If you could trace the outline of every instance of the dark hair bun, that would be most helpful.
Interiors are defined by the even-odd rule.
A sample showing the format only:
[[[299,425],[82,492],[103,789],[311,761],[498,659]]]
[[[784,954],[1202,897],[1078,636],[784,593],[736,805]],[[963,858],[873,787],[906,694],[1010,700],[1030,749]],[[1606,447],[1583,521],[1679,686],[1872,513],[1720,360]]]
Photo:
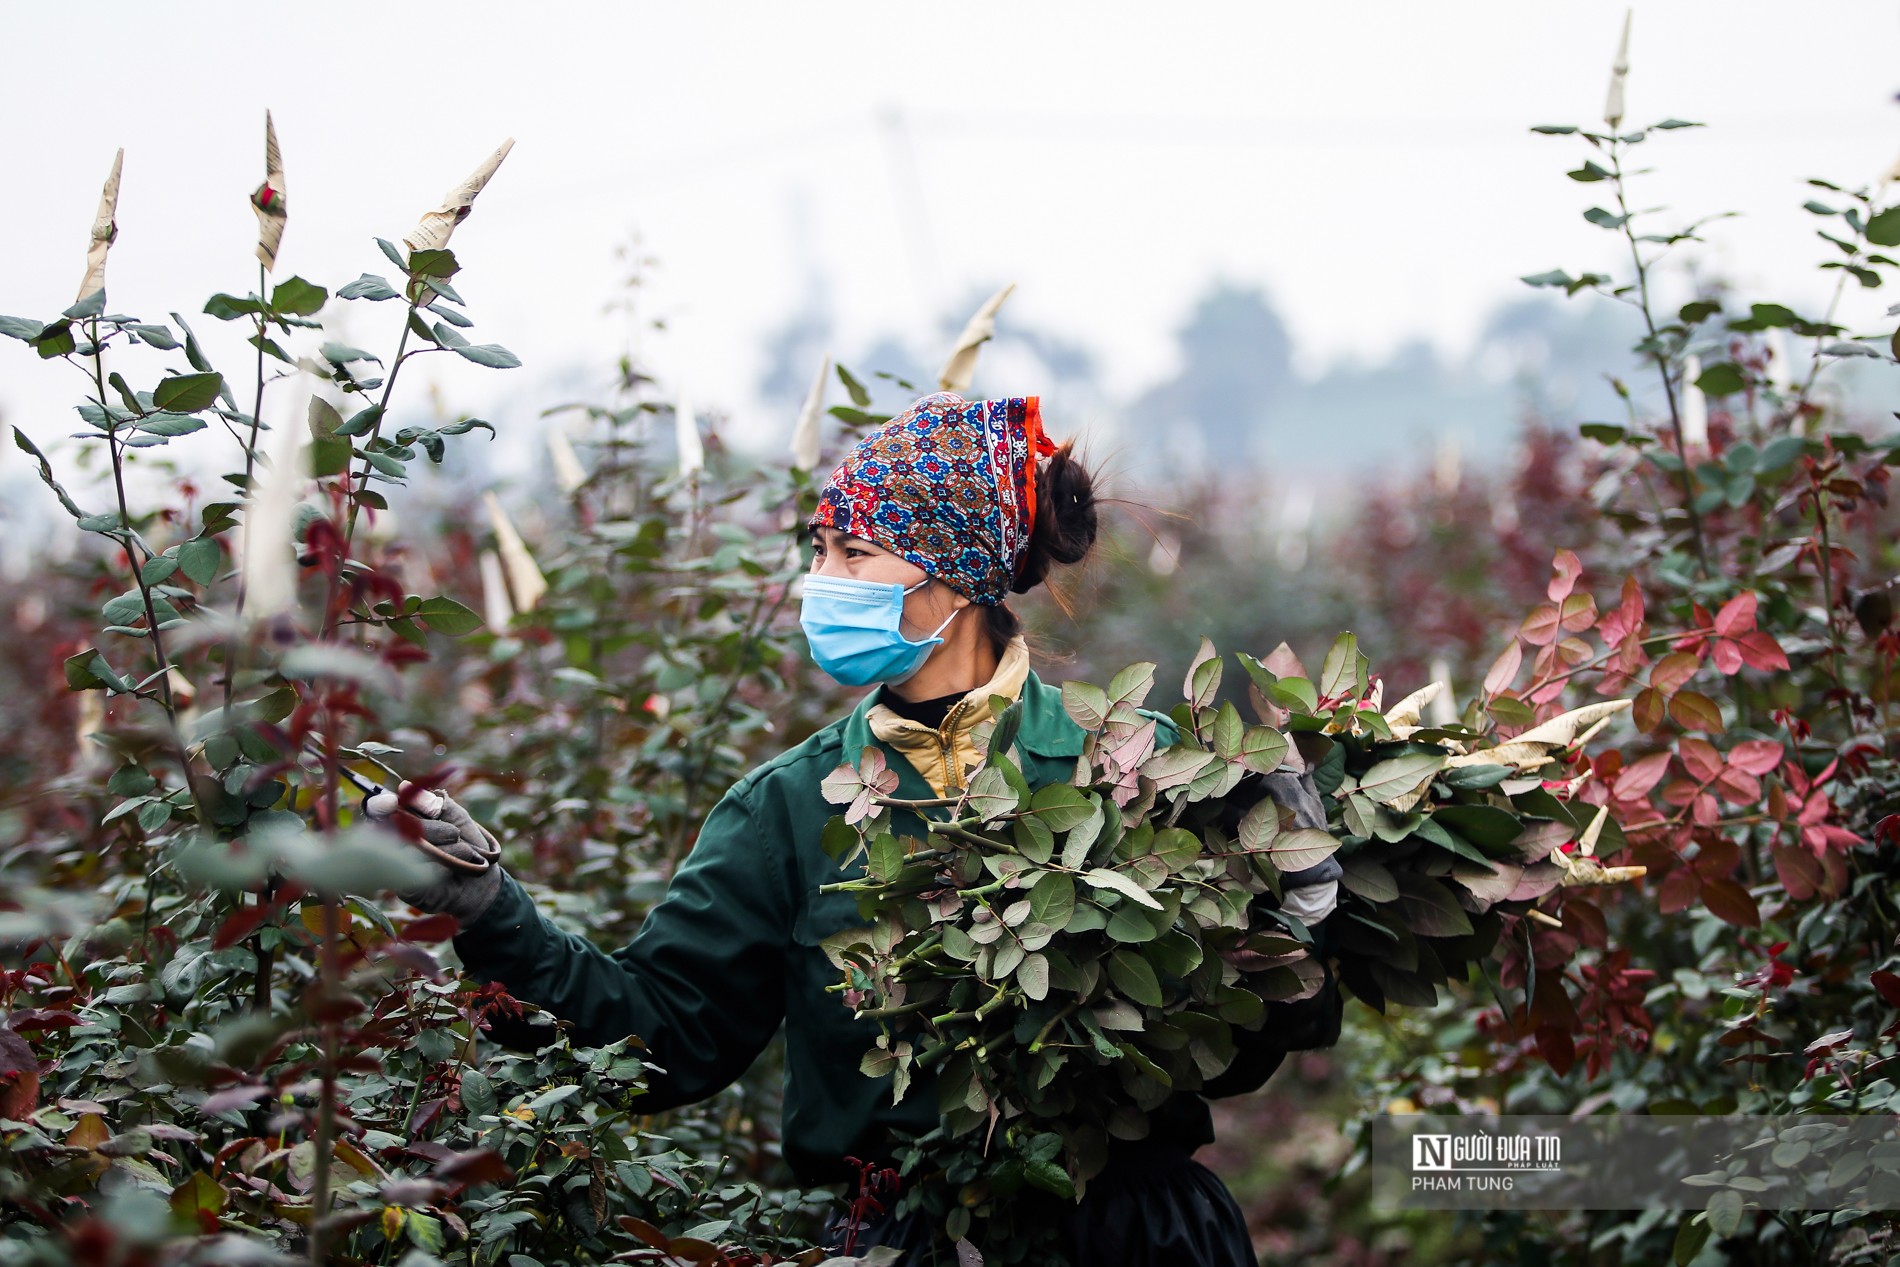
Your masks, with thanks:
[[[1050,456],[1038,475],[1036,513],[1029,541],[1011,588],[1013,592],[1024,593],[1043,582],[1052,566],[1077,564],[1087,555],[1098,535],[1098,514],[1092,475],[1073,453],[1073,441],[1064,444]]]

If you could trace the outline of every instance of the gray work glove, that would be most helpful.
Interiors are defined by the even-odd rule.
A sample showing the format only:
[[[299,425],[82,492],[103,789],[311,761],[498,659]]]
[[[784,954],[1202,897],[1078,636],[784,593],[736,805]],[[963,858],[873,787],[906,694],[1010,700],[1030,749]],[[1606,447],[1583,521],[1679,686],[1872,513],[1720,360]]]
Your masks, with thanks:
[[[486,864],[479,872],[434,863],[435,880],[418,890],[397,895],[401,900],[425,911],[451,915],[466,929],[492,905],[500,890],[502,868],[496,859],[500,847],[495,837],[469,815],[456,801],[441,792],[424,793],[414,798],[422,811],[400,808],[398,793],[383,792],[365,799],[364,812],[374,820],[385,821],[398,812],[407,813],[419,825],[422,836],[434,849],[470,864]]]
[[[1280,909],[1298,918],[1310,928],[1331,913],[1337,907],[1339,879],[1344,870],[1335,856],[1329,856],[1315,866],[1283,874]],[[1309,767],[1297,771],[1281,769],[1262,776],[1265,791],[1278,807],[1292,810],[1293,828],[1328,830],[1325,809]]]

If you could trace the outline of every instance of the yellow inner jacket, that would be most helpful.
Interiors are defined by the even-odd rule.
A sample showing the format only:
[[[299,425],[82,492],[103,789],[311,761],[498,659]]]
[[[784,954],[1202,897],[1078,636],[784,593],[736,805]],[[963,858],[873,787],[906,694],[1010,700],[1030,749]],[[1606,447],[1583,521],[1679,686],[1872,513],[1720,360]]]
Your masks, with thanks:
[[[938,729],[902,717],[881,702],[872,704],[865,717],[875,738],[904,757],[925,778],[937,798],[947,797],[962,790],[969,772],[982,763],[984,752],[975,739],[995,717],[989,701],[993,695],[1012,703],[1019,697],[1030,670],[1025,639],[1019,635],[1008,644],[991,681],[969,692],[950,708]]]

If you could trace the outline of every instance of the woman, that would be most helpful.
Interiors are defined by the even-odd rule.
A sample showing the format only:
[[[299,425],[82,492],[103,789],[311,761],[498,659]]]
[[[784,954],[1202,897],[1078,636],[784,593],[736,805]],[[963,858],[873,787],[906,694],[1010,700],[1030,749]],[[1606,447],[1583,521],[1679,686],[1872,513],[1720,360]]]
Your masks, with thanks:
[[[1020,623],[1003,601],[1042,582],[1054,565],[1079,563],[1095,541],[1097,517],[1091,477],[1066,444],[1058,449],[1043,433],[1036,397],[970,402],[943,392],[925,397],[859,441],[825,485],[811,523],[815,548],[800,615],[816,664],[846,685],[879,685],[852,712],[740,780],[711,811],[690,854],[630,945],[610,954],[551,925],[499,866],[476,875],[452,873],[408,900],[461,921],[454,944],[468,972],[571,1022],[577,1045],[641,1036],[654,1066],[648,1103],[654,1111],[707,1098],[741,1076],[783,1023],[785,1031],[784,1155],[804,1184],[845,1179],[844,1157],[889,1158],[895,1133],[920,1134],[936,1125],[935,1095],[922,1085],[893,1106],[890,1080],[864,1077],[858,1063],[876,1034],[826,990],[838,977],[819,942],[861,922],[852,896],[819,889],[849,875],[819,848],[820,831],[837,810],[820,795],[820,780],[871,743],[883,748],[905,799],[953,795],[981,758],[975,735],[996,695],[1024,704],[1017,746],[1032,787],[1069,778],[1084,737],[1062,708],[1059,691],[1031,673]],[[1224,1187],[1189,1155],[1213,1137],[1205,1100],[1183,1093],[1164,1105],[1149,1139],[1115,1153],[1080,1205],[1062,1210],[1064,1249],[1076,1263],[1253,1263],[1243,1216]],[[1262,1030],[1208,1094],[1255,1089],[1291,1049],[1327,1044],[1337,1035],[1338,998],[1330,983],[1318,1000],[1275,1006]],[[1333,861],[1288,878],[1286,904],[1313,924],[1331,910],[1339,867]],[[474,858],[493,840],[446,797],[438,819],[424,824],[431,841]],[[1272,795],[1306,826],[1325,826],[1310,780],[1284,773],[1269,780]],[[856,1244],[924,1245],[930,1230],[888,1218],[856,1234]],[[393,796],[371,810],[393,813]]]

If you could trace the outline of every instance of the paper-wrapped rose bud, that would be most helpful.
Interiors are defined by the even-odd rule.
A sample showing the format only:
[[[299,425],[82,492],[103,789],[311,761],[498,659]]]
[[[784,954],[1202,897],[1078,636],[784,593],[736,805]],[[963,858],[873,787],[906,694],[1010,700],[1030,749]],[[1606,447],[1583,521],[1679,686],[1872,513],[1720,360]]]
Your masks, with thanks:
[[[941,390],[962,394],[970,390],[980,346],[995,336],[995,316],[1016,287],[1011,283],[995,294],[979,308],[966,325],[940,375],[939,384]]]
[[[119,196],[124,152],[121,147],[117,152],[109,175],[102,191],[97,215],[90,231],[85,275],[76,298],[82,300],[104,288],[106,263],[110,248],[117,238],[116,207]]]
[[[492,491],[483,493],[483,499],[495,537],[515,612],[532,610],[548,588],[544,577],[496,496]]]
[[[411,250],[440,249],[447,245],[456,227],[470,214],[472,203],[495,173],[512,148],[514,138],[509,138],[467,178],[447,193],[439,207],[424,214],[418,226],[402,240]]]
[[[1433,681],[1441,686],[1441,690],[1428,701],[1427,719],[1433,727],[1445,727],[1457,723],[1459,717],[1451,685],[1449,664],[1442,658],[1435,658],[1431,663],[1429,671]]]
[[[803,471],[811,471],[818,465],[821,452],[821,427],[824,409],[824,396],[831,368],[831,358],[827,355],[823,359],[803,405],[793,432],[791,442],[791,455],[793,468]]]
[[[694,403],[682,384],[676,396],[674,411],[679,472],[683,476],[694,476],[705,467],[704,447],[698,427]]]
[[[548,448],[556,479],[563,492],[571,495],[583,486],[589,478],[587,471],[581,463],[564,429],[557,424],[550,427],[548,434]]]
[[[1766,333],[1766,347],[1767,355],[1766,376],[1769,384],[1778,394],[1787,395],[1794,389],[1794,378],[1787,340],[1783,328],[1771,326]]]
[[[253,193],[250,200],[259,222],[259,237],[256,249],[256,255],[266,270],[273,270],[287,221],[287,208],[283,164],[271,114],[266,111],[265,162],[266,173],[264,181]]]
[[[1628,60],[1630,33],[1633,10],[1626,10],[1625,20],[1613,66],[1607,94],[1604,119],[1607,124],[1613,131],[1620,126],[1625,114],[1625,83],[1629,68]]]
[[[1680,411],[1683,444],[1685,449],[1706,446],[1708,437],[1708,420],[1706,398],[1696,383],[1702,372],[1699,357],[1692,355],[1685,358],[1682,380]]]
[[[511,626],[514,615],[500,559],[494,551],[482,550],[478,559],[481,582],[485,623],[496,633],[505,632]]]
[[[267,621],[296,607],[297,565],[293,543],[297,510],[308,468],[301,448],[310,430],[300,423],[308,416],[310,392],[307,380],[299,375],[296,390],[283,394],[284,410],[272,428],[268,468],[253,487],[243,517],[243,548],[241,569],[246,621]]]

